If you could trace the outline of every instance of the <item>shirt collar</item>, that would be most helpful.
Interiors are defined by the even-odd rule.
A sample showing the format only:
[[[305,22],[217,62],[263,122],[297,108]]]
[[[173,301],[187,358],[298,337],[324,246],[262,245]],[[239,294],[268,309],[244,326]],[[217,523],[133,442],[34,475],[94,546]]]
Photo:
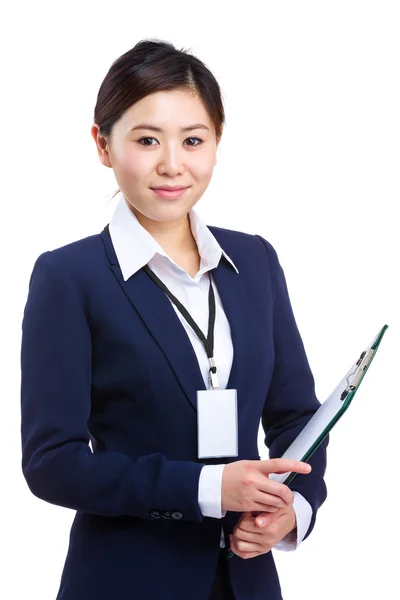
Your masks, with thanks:
[[[166,257],[171,261],[172,260],[165,252],[155,239],[139,222],[135,214],[129,207],[122,192],[118,204],[110,221],[109,228],[112,241],[122,273],[125,281],[151,260],[156,253]],[[217,267],[222,255],[228,260],[238,274],[239,272],[232,260],[221,247],[214,236],[193,208],[189,212],[189,218],[191,230],[196,242],[201,259],[202,270],[207,271]]]

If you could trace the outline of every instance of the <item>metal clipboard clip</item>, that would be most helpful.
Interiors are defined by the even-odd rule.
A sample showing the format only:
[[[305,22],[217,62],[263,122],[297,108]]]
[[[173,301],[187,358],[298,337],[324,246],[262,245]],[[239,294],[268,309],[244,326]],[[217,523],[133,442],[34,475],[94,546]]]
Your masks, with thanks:
[[[373,356],[375,350],[372,348],[370,348],[361,354],[355,366],[355,370],[346,377],[347,386],[341,395],[340,400],[343,401],[347,396],[349,392],[355,390],[360,382],[364,374],[366,369],[370,363]],[[352,381],[349,380],[353,377]]]

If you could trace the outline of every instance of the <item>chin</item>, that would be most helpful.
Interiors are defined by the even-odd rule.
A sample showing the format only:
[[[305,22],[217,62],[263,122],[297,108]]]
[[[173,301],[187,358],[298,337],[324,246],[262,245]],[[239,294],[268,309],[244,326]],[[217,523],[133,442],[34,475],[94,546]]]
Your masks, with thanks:
[[[151,206],[153,214],[156,214],[168,216],[176,215],[177,217],[186,215],[190,211],[192,207],[192,203],[188,204],[187,202],[179,202],[179,200],[171,201],[172,200],[167,200],[160,203],[157,202]]]
[[[155,210],[154,213],[154,217],[148,217],[154,220],[163,221],[163,222],[174,221],[184,218],[188,213],[191,209],[190,208],[186,209],[180,209],[167,207],[159,211]]]

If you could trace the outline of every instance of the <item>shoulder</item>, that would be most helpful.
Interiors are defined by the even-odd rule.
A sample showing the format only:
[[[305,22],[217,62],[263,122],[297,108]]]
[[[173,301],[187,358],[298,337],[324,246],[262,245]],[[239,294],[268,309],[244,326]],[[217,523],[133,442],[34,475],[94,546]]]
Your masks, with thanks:
[[[55,264],[62,265],[66,265],[73,264],[81,260],[83,255],[84,256],[89,259],[98,257],[103,249],[101,234],[94,234],[48,251],[42,254],[41,256],[46,255],[48,259]]]
[[[33,275],[38,275],[60,279],[64,279],[70,282],[78,283],[87,280],[89,274],[97,270],[104,264],[106,264],[106,256],[101,234],[95,234],[72,242],[51,250],[46,251],[39,255],[35,261],[31,277],[32,280]]]
[[[273,263],[277,261],[277,254],[272,244],[259,234],[251,234],[235,230],[206,225],[223,248],[229,254],[234,254],[237,258],[244,253],[247,260],[250,256]]]

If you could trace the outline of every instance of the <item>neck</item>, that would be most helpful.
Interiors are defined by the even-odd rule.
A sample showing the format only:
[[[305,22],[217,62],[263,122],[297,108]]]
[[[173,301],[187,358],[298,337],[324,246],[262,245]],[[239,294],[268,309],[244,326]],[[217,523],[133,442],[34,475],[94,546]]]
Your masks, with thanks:
[[[152,236],[160,245],[165,252],[183,251],[184,252],[193,250],[198,247],[191,231],[190,224],[189,215],[187,214],[181,219],[175,221],[165,222],[160,222],[151,220],[132,207],[132,209],[139,222]]]

